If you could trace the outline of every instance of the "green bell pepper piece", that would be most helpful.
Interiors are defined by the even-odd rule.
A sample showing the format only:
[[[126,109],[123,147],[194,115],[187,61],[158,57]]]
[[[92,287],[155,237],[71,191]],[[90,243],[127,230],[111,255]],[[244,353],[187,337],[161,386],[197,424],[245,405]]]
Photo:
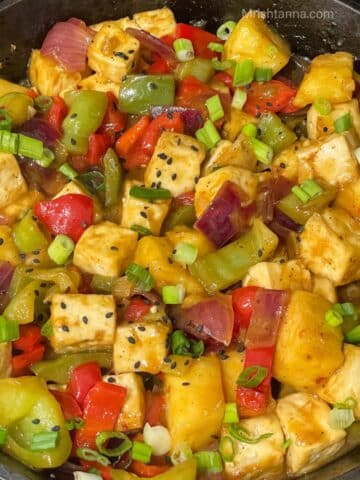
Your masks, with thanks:
[[[177,79],[182,80],[188,76],[193,76],[202,82],[206,83],[210,80],[214,73],[214,69],[211,60],[199,58],[194,59],[186,62],[180,63],[176,70]]]
[[[62,126],[64,134],[62,142],[66,147],[69,153],[77,155],[85,155],[88,150],[88,137],[100,127],[106,111],[108,102],[107,96],[104,92],[84,90],[79,91],[73,91],[67,92],[64,96],[65,101],[70,109],[66,117],[63,122]]]
[[[63,464],[68,458],[71,452],[72,444],[69,433],[65,426],[65,421],[60,406],[48,390],[45,383],[42,379],[34,377],[19,377],[15,378],[0,379],[0,425],[7,428],[8,433],[6,443],[3,448],[4,452],[15,458],[29,467],[38,469],[45,468],[56,468]],[[57,444],[55,448],[39,451],[31,451],[32,435],[44,432],[50,432],[55,426],[58,432]]]
[[[23,93],[17,92],[12,92],[4,95],[0,98],[0,107],[6,110],[11,117],[13,121],[13,126],[17,127],[21,126],[29,117],[29,107],[33,107],[33,102],[32,98],[28,95]]]
[[[173,105],[175,98],[175,81],[173,76],[169,75],[128,75],[122,82],[120,87],[118,104],[121,111],[133,114],[145,114],[149,113],[151,106]]]
[[[196,480],[197,468],[196,459],[191,459],[174,467],[163,473],[152,478],[155,480]],[[144,478],[130,473],[123,470],[112,470],[111,475],[113,480],[144,480]]]
[[[192,227],[196,220],[196,216],[195,209],[193,205],[183,205],[178,207],[171,211],[166,222],[166,231],[173,229],[176,225],[184,225],[190,227]]]
[[[250,267],[269,258],[274,252],[278,244],[278,237],[258,219],[255,219],[252,228],[249,230],[237,240],[214,252],[209,253],[204,256],[197,259],[193,264],[189,266],[190,271],[204,286],[209,292],[215,292],[227,288],[243,279]]]
[[[44,234],[40,229],[38,225],[36,220],[34,220],[32,211],[30,209],[23,218],[19,222],[14,225],[13,230],[13,238],[16,245],[20,252],[26,253],[30,253],[35,250],[40,250],[44,248],[48,245],[48,241]]]
[[[41,282],[34,280],[27,284],[20,292],[15,295],[7,306],[4,312],[4,316],[9,320],[16,321],[20,324],[27,324],[33,322],[35,317],[36,306],[36,302],[41,293],[44,298],[44,288],[40,287]]]
[[[54,359],[42,361],[32,364],[31,369],[33,373],[49,382],[53,382],[63,384],[68,383],[72,369],[77,366],[87,362],[94,361],[99,363],[100,367],[110,369],[112,366],[112,350],[107,351],[99,351],[75,353],[63,354]]]
[[[112,294],[113,289],[116,279],[116,277],[112,277],[100,275],[95,274],[92,279],[91,283],[91,287],[95,292],[99,293],[103,293]]]
[[[272,147],[275,154],[277,154],[281,151],[287,148],[297,140],[297,136],[288,126],[284,124],[281,120],[276,114],[271,112],[267,112],[262,114],[259,122],[257,126],[259,133],[258,138],[263,142],[268,145]]]
[[[105,177],[105,206],[109,207],[113,206],[117,204],[122,180],[122,168],[115,152],[112,148],[109,148],[106,153],[103,160]]]

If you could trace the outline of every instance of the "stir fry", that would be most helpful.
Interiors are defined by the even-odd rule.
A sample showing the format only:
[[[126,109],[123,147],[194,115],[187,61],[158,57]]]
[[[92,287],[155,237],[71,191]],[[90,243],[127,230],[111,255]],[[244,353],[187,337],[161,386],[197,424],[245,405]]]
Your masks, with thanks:
[[[71,470],[76,480],[125,480],[148,478],[163,480],[235,479],[256,480],[297,476],[314,471],[359,443],[360,395],[360,172],[359,75],[354,71],[352,55],[346,52],[326,53],[308,61],[300,83],[298,67],[286,41],[268,26],[259,12],[251,11],[237,22],[229,19],[214,34],[191,24],[177,23],[171,10],[163,8],[89,26],[76,17],[54,25],[29,60],[28,79],[18,84],[0,78],[0,449],[32,469]]]

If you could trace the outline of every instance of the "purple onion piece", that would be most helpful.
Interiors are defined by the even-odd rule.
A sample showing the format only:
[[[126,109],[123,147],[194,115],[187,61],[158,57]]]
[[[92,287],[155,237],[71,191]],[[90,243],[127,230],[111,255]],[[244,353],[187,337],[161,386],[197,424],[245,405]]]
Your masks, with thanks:
[[[60,137],[60,133],[56,130],[48,123],[44,120],[39,118],[34,117],[24,123],[18,131],[18,133],[37,139],[43,142],[45,147],[49,148],[53,147],[55,143]]]
[[[177,62],[173,49],[156,37],[145,31],[140,29],[132,28],[127,28],[126,32],[137,39],[142,45],[144,47],[154,52],[155,52],[168,62],[169,66],[175,69]]]

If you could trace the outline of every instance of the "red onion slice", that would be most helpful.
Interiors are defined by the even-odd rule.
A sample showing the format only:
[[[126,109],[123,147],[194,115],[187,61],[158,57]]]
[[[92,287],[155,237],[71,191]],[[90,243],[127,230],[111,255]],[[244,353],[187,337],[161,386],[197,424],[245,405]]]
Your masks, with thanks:
[[[33,117],[33,118],[25,122],[18,131],[18,132],[22,134],[42,141],[47,148],[53,147],[55,143],[60,137],[60,133],[56,130],[48,123],[44,120],[39,118]]]
[[[140,42],[142,46],[156,53],[166,61],[171,68],[176,68],[177,61],[173,49],[156,37],[145,31],[140,29],[132,28],[127,28],[125,32],[136,38]]]
[[[177,112],[181,113],[183,120],[185,124],[185,133],[193,136],[197,130],[203,126],[203,120],[200,112],[196,109],[192,109],[179,106],[152,106],[150,112],[151,110],[151,116],[154,118],[164,113],[171,114]]]

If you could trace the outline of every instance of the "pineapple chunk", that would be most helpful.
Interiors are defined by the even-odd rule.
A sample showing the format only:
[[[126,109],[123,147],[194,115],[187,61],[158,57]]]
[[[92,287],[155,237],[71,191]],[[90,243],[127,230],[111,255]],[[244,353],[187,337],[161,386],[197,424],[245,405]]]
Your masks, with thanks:
[[[97,32],[99,32],[103,26],[107,26],[109,25],[120,29],[125,30],[128,28],[139,28],[139,25],[133,20],[128,17],[123,17],[123,18],[116,20],[111,20],[100,22],[96,24],[91,25],[91,29]]]
[[[5,225],[0,225],[0,262],[8,262],[15,266],[19,264],[20,262],[19,252],[16,246],[12,237],[12,231],[10,227]]]
[[[197,247],[198,251],[198,256],[202,256],[210,252],[215,250],[214,246],[203,233],[197,230],[185,226],[176,226],[173,230],[166,232],[166,235],[174,247],[179,243],[182,242],[188,243]]]
[[[99,224],[91,226],[83,233],[75,248],[73,262],[75,266],[88,273],[106,276],[115,277],[121,276],[131,261],[136,249],[137,233],[133,231],[121,227],[111,222],[106,221]]]
[[[187,442],[192,449],[197,450],[205,447],[220,430],[223,418],[225,405],[221,377],[220,360],[215,356],[204,356],[194,361],[188,372],[182,376],[164,375],[164,386],[166,402],[166,419],[172,442],[172,449],[182,442]]]
[[[41,94],[50,96],[63,95],[64,92],[76,89],[78,84],[81,80],[82,76],[80,72],[69,72],[63,69],[60,64],[56,62],[53,58],[41,55],[40,50],[33,50],[30,61],[29,68],[29,76],[32,86],[36,87]]]
[[[175,284],[180,284],[184,286],[187,294],[199,294],[204,293],[204,289],[200,284],[185,268],[171,260],[173,246],[167,238],[161,237],[147,236],[140,239],[137,246],[135,254],[135,263],[141,265],[149,270],[154,280],[155,288],[160,294],[163,286]]]
[[[325,402],[305,393],[295,393],[280,399],[277,404],[276,412],[280,420],[286,439],[291,441],[286,456],[287,471],[290,476],[299,476],[317,469],[324,464],[341,449],[344,444],[346,435],[346,431],[341,429],[333,429],[329,426],[328,421],[330,410],[329,406]]]
[[[347,211],[351,216],[355,217],[360,221],[360,178],[358,178],[351,183],[345,185],[343,189],[339,192],[336,198],[335,206],[340,207]]]
[[[1,173],[0,182],[0,209],[12,204],[23,194],[27,191],[27,186],[15,157],[11,154],[0,152],[0,169]]]
[[[161,230],[162,225],[168,213],[171,201],[172,200],[154,201],[148,201],[130,196],[130,189],[134,186],[140,186],[142,183],[135,180],[126,180],[124,186],[124,193],[122,199],[122,209],[121,226],[129,228],[135,224],[147,228],[155,235],[159,235]]]
[[[337,301],[337,296],[336,289],[332,283],[329,279],[317,276],[313,276],[312,281],[313,283],[312,292],[319,295],[326,299],[332,303],[336,303]]]
[[[191,136],[170,132],[163,132],[158,141],[150,162],[147,167],[145,173],[145,186],[154,188],[156,186],[168,189],[174,197],[194,190],[195,185],[200,175],[200,167],[205,157],[205,151],[203,145]]]
[[[115,83],[102,76],[101,74],[96,73],[84,78],[79,82],[78,87],[82,89],[88,90],[92,90],[106,92],[111,92],[117,97],[118,97],[120,86],[120,82]]]
[[[117,421],[116,428],[117,431],[126,431],[138,429],[142,429],[144,425],[145,413],[145,391],[143,382],[141,377],[134,373],[124,373],[119,375],[107,375],[103,377],[103,381],[124,387],[127,389],[126,399]]]
[[[353,78],[353,57],[350,53],[342,52],[337,52],[333,54],[330,53],[317,56],[312,61],[309,72],[305,74],[294,101],[295,106],[301,108],[316,101],[320,97],[328,99],[332,103],[341,103],[350,101],[355,89],[355,82]]]
[[[307,139],[298,141],[288,148],[282,151],[274,160],[272,166],[275,173],[288,179],[294,182],[302,183],[305,180],[314,176],[313,170],[311,164],[311,160],[318,151],[320,147],[320,143],[316,141],[311,141]]]
[[[58,198],[65,195],[70,194],[78,194],[85,195],[89,197],[93,200],[94,210],[94,223],[97,223],[101,221],[103,217],[103,215],[100,203],[98,199],[95,195],[90,194],[83,185],[79,183],[75,180],[67,183],[60,192],[57,193],[54,198]]]
[[[154,36],[159,38],[166,35],[171,35],[175,33],[176,27],[176,21],[173,12],[168,8],[162,8],[154,10],[141,12],[134,15],[133,19],[138,25],[141,29],[146,31],[150,33]]]
[[[249,123],[258,123],[259,120],[243,111],[238,109],[233,108],[231,109],[230,120],[224,123],[222,131],[222,137],[230,141],[234,142],[241,132],[244,126]]]
[[[86,350],[94,348],[111,347],[114,341],[116,314],[115,303],[113,297],[109,295],[77,294],[54,294],[51,301],[51,313],[50,320],[53,327],[53,332],[50,338],[50,342],[54,351],[58,353],[70,350]]]
[[[279,420],[275,414],[270,414],[263,416],[242,420],[240,425],[248,431],[250,436],[255,438],[266,434],[272,434],[268,438],[264,438],[260,442],[253,444],[246,443],[231,437],[228,431],[228,426],[224,426],[222,430],[222,438],[230,436],[233,442],[235,456],[231,462],[225,462],[225,466],[226,478],[235,479],[256,480],[278,478],[281,473],[283,473],[285,452],[284,445],[284,437]]]
[[[306,266],[315,274],[327,278],[336,286],[343,285],[360,279],[360,223],[349,215],[345,210],[328,208],[321,213],[323,214],[316,213],[309,219],[301,236],[300,254]]]
[[[129,372],[147,372],[153,374],[158,374],[162,368],[163,360],[167,355],[167,349],[168,337],[171,332],[169,325],[159,322],[140,322],[129,324],[124,324],[117,327],[114,346],[114,355],[113,357],[114,371],[118,374]]]
[[[225,397],[226,402],[230,402],[231,403],[236,401],[236,394],[237,380],[243,369],[244,368],[245,352],[243,351],[240,352],[232,348],[228,348],[230,349],[225,350],[225,354],[221,358],[221,362],[220,362],[222,374],[222,379]]]
[[[274,75],[284,68],[290,58],[291,53],[287,42],[267,25],[262,14],[256,11],[249,11],[237,24],[224,46],[224,59],[232,59],[238,62],[249,59],[253,60],[256,67],[265,68],[271,68]]]
[[[103,26],[95,36],[88,49],[88,61],[90,68],[113,83],[119,83],[124,75],[132,72],[135,68],[139,57],[140,45],[137,39],[128,34],[119,27],[109,24]]]
[[[195,190],[195,202],[194,204],[197,217],[199,217],[206,210],[224,183],[229,180],[240,186],[244,193],[248,196],[249,200],[255,200],[258,181],[256,174],[244,169],[233,166],[227,166],[219,169],[206,176],[201,178],[197,184]]]

